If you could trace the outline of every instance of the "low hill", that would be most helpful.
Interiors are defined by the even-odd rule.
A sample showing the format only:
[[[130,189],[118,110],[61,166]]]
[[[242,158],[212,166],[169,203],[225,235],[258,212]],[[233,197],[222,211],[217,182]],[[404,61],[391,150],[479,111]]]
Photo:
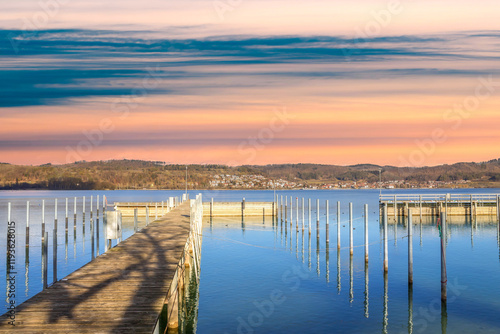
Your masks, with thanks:
[[[267,180],[283,180],[291,183],[295,187],[305,187],[336,183],[351,182],[378,183],[380,177],[383,183],[396,182],[397,187],[408,186],[423,186],[433,181],[443,185],[458,183],[468,186],[485,187],[500,187],[500,159],[478,163],[472,162],[438,166],[413,168],[407,167],[381,166],[370,164],[361,164],[350,166],[344,166],[313,164],[294,164],[252,165],[233,167],[221,165],[188,165],[188,185],[189,189],[230,188],[238,188],[248,180],[258,179],[260,183],[251,182],[253,188],[268,188]],[[0,189],[44,189],[67,190],[102,189],[184,189],[185,181],[186,165],[167,165],[162,162],[134,160],[113,160],[109,161],[78,162],[64,165],[23,166],[0,163]],[[231,176],[241,181],[227,183],[223,186],[213,182],[215,178],[220,179]]]

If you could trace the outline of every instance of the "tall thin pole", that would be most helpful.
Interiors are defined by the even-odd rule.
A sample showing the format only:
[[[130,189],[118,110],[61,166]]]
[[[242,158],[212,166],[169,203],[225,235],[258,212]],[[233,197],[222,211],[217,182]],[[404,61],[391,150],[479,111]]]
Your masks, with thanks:
[[[411,209],[409,209],[408,214],[408,282],[411,286],[413,283],[413,230],[412,213]]]
[[[446,214],[442,212],[440,220],[441,220],[441,229],[440,233],[441,239],[441,298],[442,302],[446,302],[447,298],[447,283],[446,260]]]
[[[186,199],[187,197],[188,181],[188,167],[186,164],[186,186],[185,184],[186,188],[186,192],[185,190],[186,195]]]
[[[384,203],[384,219],[383,223],[384,231],[384,262],[383,264],[384,268],[384,272],[388,272],[388,223],[388,215],[387,211],[388,207],[387,208],[387,203]]]
[[[319,218],[319,209],[320,205],[319,203],[319,199],[317,199],[316,203],[316,207],[317,211],[316,209],[317,215],[317,223],[319,227],[320,216]]]
[[[107,215],[105,209],[105,205],[103,208],[103,224],[104,242],[104,252],[107,252],[108,250],[108,242],[107,225]]]
[[[45,289],[48,287],[47,276],[47,267],[48,263],[47,258],[48,254],[48,232],[44,232],[42,244],[42,271],[43,289]]]
[[[57,282],[57,229],[54,228],[53,231],[53,283]]]
[[[95,224],[96,224],[95,228],[96,234],[96,252],[97,256],[100,255],[100,241],[99,243],[100,237],[99,216],[100,203],[99,199],[99,195],[97,195],[96,210],[96,219]]]
[[[30,229],[29,225],[30,221],[30,203],[31,202],[27,201],[26,212],[26,238],[25,247],[28,248],[29,248],[29,241]]]
[[[66,198],[65,201],[65,233],[67,236],[68,232],[68,218],[69,220],[68,215],[69,211],[68,206],[69,202],[68,204],[68,198]]]
[[[326,242],[329,243],[329,202],[330,201],[326,200]]]
[[[76,238],[77,218],[77,197],[74,197],[74,220],[73,227],[74,239],[76,242]]]
[[[317,220],[317,227],[316,225],[317,233],[317,237],[319,240],[320,233],[319,235],[320,231],[320,227],[319,210],[320,205],[319,204],[319,200],[318,198],[316,202]]]
[[[280,200],[280,223],[283,223],[283,195],[281,195]]]
[[[379,169],[379,199],[381,196],[382,183],[381,180],[381,173],[382,169]]]
[[[311,200],[309,197],[308,202],[308,214],[309,212],[308,221],[308,230],[310,235],[311,233]]]
[[[368,204],[366,204],[364,205],[365,217],[365,222],[364,226],[365,232],[364,238],[365,236],[365,263],[368,263],[369,255],[368,236]]]
[[[340,216],[341,218],[340,209],[340,201],[338,201],[337,204],[337,248],[339,251],[341,243],[340,234],[340,227],[341,221]]]
[[[302,198],[302,231],[304,231],[305,223],[305,200],[303,196]]]
[[[272,180],[273,190],[273,200],[276,201],[276,206],[278,201],[276,194],[276,191],[275,182],[276,181]]]
[[[42,229],[41,233],[42,239],[42,247],[43,245],[43,241],[45,237],[45,200],[42,200]]]
[[[54,228],[56,231],[57,234],[58,217],[58,201],[56,197],[55,202],[55,209]]]
[[[353,253],[353,206],[351,201],[349,204],[349,229],[350,247],[350,254],[352,257]]]

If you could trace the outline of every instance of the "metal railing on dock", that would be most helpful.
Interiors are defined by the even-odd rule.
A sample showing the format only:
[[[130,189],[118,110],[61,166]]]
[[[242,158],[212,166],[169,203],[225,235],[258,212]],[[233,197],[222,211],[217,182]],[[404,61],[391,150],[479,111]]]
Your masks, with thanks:
[[[496,203],[500,194],[449,194],[400,194],[392,195],[386,194],[380,195],[379,200],[381,202],[393,203],[396,202],[412,202],[435,203],[439,202],[458,203],[468,203],[472,202],[483,203]]]
[[[423,216],[434,216],[439,217],[442,212],[446,213],[449,216],[468,216],[475,220],[477,216],[495,216],[500,223],[500,194],[449,194],[384,194],[379,197],[380,210],[385,206],[387,210],[387,215],[395,218],[407,215],[410,211],[413,215],[420,216],[421,220]]]

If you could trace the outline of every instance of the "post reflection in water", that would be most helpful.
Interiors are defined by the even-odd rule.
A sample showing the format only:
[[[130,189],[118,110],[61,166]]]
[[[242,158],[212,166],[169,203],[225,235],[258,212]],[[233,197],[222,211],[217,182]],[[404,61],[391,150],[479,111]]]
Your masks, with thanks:
[[[280,226],[281,224],[280,233],[280,238],[281,246],[283,246],[283,224],[281,220]]]
[[[413,286],[411,283],[408,287],[408,333],[411,334],[413,333]]]
[[[340,252],[341,251],[337,250],[337,286],[338,294],[340,294],[341,290],[341,274],[340,257]]]
[[[423,244],[422,241],[422,228],[423,222],[422,224],[422,219],[420,219],[420,246],[421,248]]]
[[[471,219],[471,246],[473,249],[474,245],[474,224]]]
[[[77,252],[76,247],[76,233],[74,235],[73,249],[74,259],[76,259]],[[76,230],[74,231],[76,232]]]
[[[29,291],[29,246],[27,245],[25,249],[25,294],[27,298]]]
[[[316,257],[317,263],[317,274],[319,278],[320,276],[320,242],[318,238],[317,240],[316,251],[317,259]]]
[[[309,233],[308,242],[308,268],[310,271],[311,267],[311,236]]]
[[[300,232],[296,231],[296,258],[298,261],[299,257],[298,247],[299,239],[299,233]]]
[[[326,263],[326,282],[329,283],[329,242],[327,242],[326,245],[326,251],[325,255]]]
[[[68,234],[66,231],[65,238],[65,261],[67,264],[68,256]]]
[[[384,271],[384,289],[383,308],[383,324],[382,333],[387,333],[388,321],[388,273]]]
[[[285,236],[284,234],[285,238],[284,238],[285,240],[285,249],[287,248],[288,244],[288,234],[287,225],[285,222]]]
[[[353,301],[353,257],[354,256],[350,255],[349,268],[350,283],[349,294],[349,300],[351,304]]]
[[[397,246],[398,230],[398,222],[397,219],[394,225],[394,245]]]
[[[369,318],[369,277],[368,266],[368,262],[365,262],[365,290],[364,294],[365,298],[364,303],[364,308],[365,318]]]
[[[442,301],[441,304],[441,330],[442,334],[446,334],[447,330],[447,305],[446,301]]]
[[[305,244],[304,246],[305,242],[304,233],[302,233],[302,263],[306,262],[305,261],[305,254],[304,256]]]
[[[83,212],[82,223],[82,236],[83,234],[82,241],[83,239],[82,246],[83,246],[82,249],[83,254],[85,254],[85,212]]]

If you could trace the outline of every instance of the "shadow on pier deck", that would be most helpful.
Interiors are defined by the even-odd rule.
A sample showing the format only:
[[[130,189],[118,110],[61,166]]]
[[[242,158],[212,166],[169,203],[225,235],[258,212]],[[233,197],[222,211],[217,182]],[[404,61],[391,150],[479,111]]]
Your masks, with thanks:
[[[166,298],[179,266],[179,260],[183,255],[190,232],[190,208],[188,202],[162,217],[99,257],[51,286],[17,307],[15,315],[15,327],[9,324],[10,319],[4,315],[0,322],[0,333],[152,333],[166,302]]]

